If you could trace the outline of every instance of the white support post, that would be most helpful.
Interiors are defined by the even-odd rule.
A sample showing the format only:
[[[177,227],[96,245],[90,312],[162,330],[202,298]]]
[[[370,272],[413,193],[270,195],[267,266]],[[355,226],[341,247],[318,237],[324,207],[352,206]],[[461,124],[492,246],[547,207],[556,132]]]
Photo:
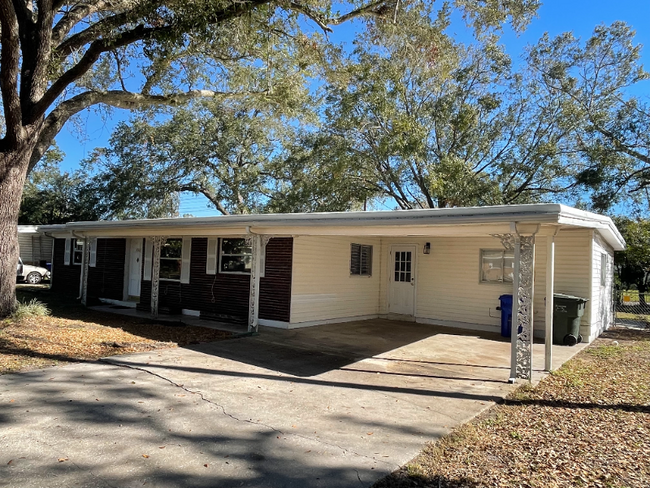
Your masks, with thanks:
[[[248,237],[247,240],[250,244],[252,248],[252,257],[250,281],[248,332],[257,332],[259,323],[259,296],[262,255],[263,246],[262,241],[262,236],[255,234]]]
[[[88,275],[90,258],[89,239],[85,238],[84,243],[82,256],[82,260],[81,289],[81,301],[82,305],[86,306],[87,302]]]
[[[160,259],[161,246],[166,241],[166,237],[155,236],[157,237],[153,237],[152,262],[151,291],[151,315],[156,318],[158,317],[159,301],[159,293]]]
[[[554,256],[555,248],[554,235],[549,235],[547,239],[546,268],[546,284],[545,289],[546,293],[545,314],[545,371],[552,371],[552,355],[553,333],[554,294]]]

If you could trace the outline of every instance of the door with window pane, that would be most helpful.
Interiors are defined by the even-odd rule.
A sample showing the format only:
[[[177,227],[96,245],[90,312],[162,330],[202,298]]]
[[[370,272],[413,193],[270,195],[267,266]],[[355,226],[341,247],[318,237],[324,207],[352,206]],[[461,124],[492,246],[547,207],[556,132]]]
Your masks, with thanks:
[[[403,246],[391,246],[391,255],[389,311],[391,313],[406,315],[414,315],[416,275],[415,263],[416,251],[416,247],[411,245]]]

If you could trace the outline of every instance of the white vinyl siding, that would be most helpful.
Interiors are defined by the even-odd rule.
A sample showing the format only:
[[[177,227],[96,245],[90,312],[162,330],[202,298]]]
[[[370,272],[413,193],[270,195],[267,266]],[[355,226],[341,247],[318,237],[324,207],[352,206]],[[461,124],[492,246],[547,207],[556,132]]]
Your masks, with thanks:
[[[496,308],[499,304],[498,296],[512,292],[512,283],[480,283],[481,249],[498,249],[501,244],[499,240],[491,237],[437,238],[427,239],[431,244],[431,253],[427,255],[422,254],[424,240],[417,241],[417,248],[420,255],[418,261],[416,313],[417,318],[450,322],[459,322],[478,325],[499,331],[500,316]]]
[[[378,301],[380,279],[385,273],[380,272],[378,258],[380,253],[380,238],[363,238],[363,244],[373,246],[373,276],[362,279],[350,275],[350,260],[351,244],[359,242],[359,238],[339,237],[313,237],[301,236],[294,238],[291,313],[291,323],[318,321],[375,315],[378,313]]]
[[[384,250],[392,244],[416,244],[419,256],[417,278],[416,319],[473,325],[496,332],[500,331],[500,312],[495,309],[499,304],[499,295],[513,293],[512,283],[501,283],[485,284],[479,282],[480,249],[498,249],[501,241],[490,237],[465,237],[460,238],[396,239],[382,239]],[[590,267],[589,252],[590,230],[569,231],[562,231],[555,239],[556,246],[555,259],[555,291],[589,298],[590,288]],[[534,308],[534,327],[538,336],[542,336],[545,325],[546,236],[536,238]],[[387,283],[382,283],[380,313],[387,313]],[[431,252],[428,256],[422,253],[425,242],[431,242]],[[587,309],[582,324],[589,325],[589,317]],[[385,251],[382,255],[382,270],[387,265]]]
[[[499,332],[500,328],[499,295],[513,293],[512,283],[480,283],[481,249],[498,249],[501,244],[497,238],[487,237],[437,238],[380,238],[368,239],[367,245],[373,245],[373,276],[364,280],[349,275],[350,244],[361,242],[359,237],[296,237],[294,243],[294,271],[292,289],[291,323],[310,322],[388,314],[388,304],[390,249],[392,245],[415,245],[417,254],[416,285],[416,320],[447,325],[458,325]],[[586,297],[591,297],[591,230],[563,230],[555,238],[555,292]],[[536,238],[534,305],[534,326],[537,336],[542,336],[545,325],[546,236]],[[582,321],[584,340],[590,340],[590,310],[588,306]],[[431,254],[422,254],[426,241],[431,243]],[[593,271],[600,281],[599,271]]]
[[[597,232],[594,232],[593,241],[592,261],[593,265],[592,284],[592,292],[588,306],[591,310],[590,331],[591,339],[613,325],[612,305],[613,283],[613,252],[610,247],[606,244]]]

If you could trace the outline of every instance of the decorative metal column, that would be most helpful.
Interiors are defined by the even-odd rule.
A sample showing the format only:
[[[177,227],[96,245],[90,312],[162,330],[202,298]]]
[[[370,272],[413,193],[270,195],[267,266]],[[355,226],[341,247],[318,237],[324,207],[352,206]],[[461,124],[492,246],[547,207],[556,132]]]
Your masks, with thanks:
[[[248,332],[257,332],[259,323],[259,295],[262,257],[265,244],[268,240],[267,238],[263,244],[263,236],[254,234],[246,236],[246,243],[252,247],[252,258],[250,280],[249,309],[248,322]]]
[[[151,288],[151,313],[153,317],[158,317],[159,297],[160,256],[161,247],[166,240],[166,237],[156,236],[152,238],[153,243],[152,250],[152,265]]]
[[[90,241],[87,237],[84,240],[84,247],[82,257],[82,274],[81,278],[82,282],[81,299],[81,303],[85,306],[87,303],[87,296],[88,278],[90,255],[90,247],[89,245]]]
[[[518,378],[526,379],[530,381],[532,377],[533,323],[534,279],[535,249],[535,234],[539,231],[539,226],[528,235],[522,235],[514,225],[515,233],[493,235],[501,240],[502,244],[506,250],[514,251],[513,303],[511,333],[511,368],[510,381],[513,382]],[[520,333],[518,327],[522,328]]]
[[[516,306],[513,311],[511,349],[512,358],[510,379],[513,381],[518,378],[532,380],[533,328],[534,275],[535,253],[535,234],[527,236],[518,235],[515,241],[514,264],[513,302]]]

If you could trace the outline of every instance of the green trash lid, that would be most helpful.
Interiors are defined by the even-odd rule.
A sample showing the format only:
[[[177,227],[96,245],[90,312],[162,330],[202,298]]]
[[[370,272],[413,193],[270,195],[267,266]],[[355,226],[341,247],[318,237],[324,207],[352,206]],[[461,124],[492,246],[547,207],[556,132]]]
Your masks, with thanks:
[[[585,302],[589,301],[589,299],[581,297],[566,294],[560,293],[554,293],[554,298],[557,299],[564,299]]]

